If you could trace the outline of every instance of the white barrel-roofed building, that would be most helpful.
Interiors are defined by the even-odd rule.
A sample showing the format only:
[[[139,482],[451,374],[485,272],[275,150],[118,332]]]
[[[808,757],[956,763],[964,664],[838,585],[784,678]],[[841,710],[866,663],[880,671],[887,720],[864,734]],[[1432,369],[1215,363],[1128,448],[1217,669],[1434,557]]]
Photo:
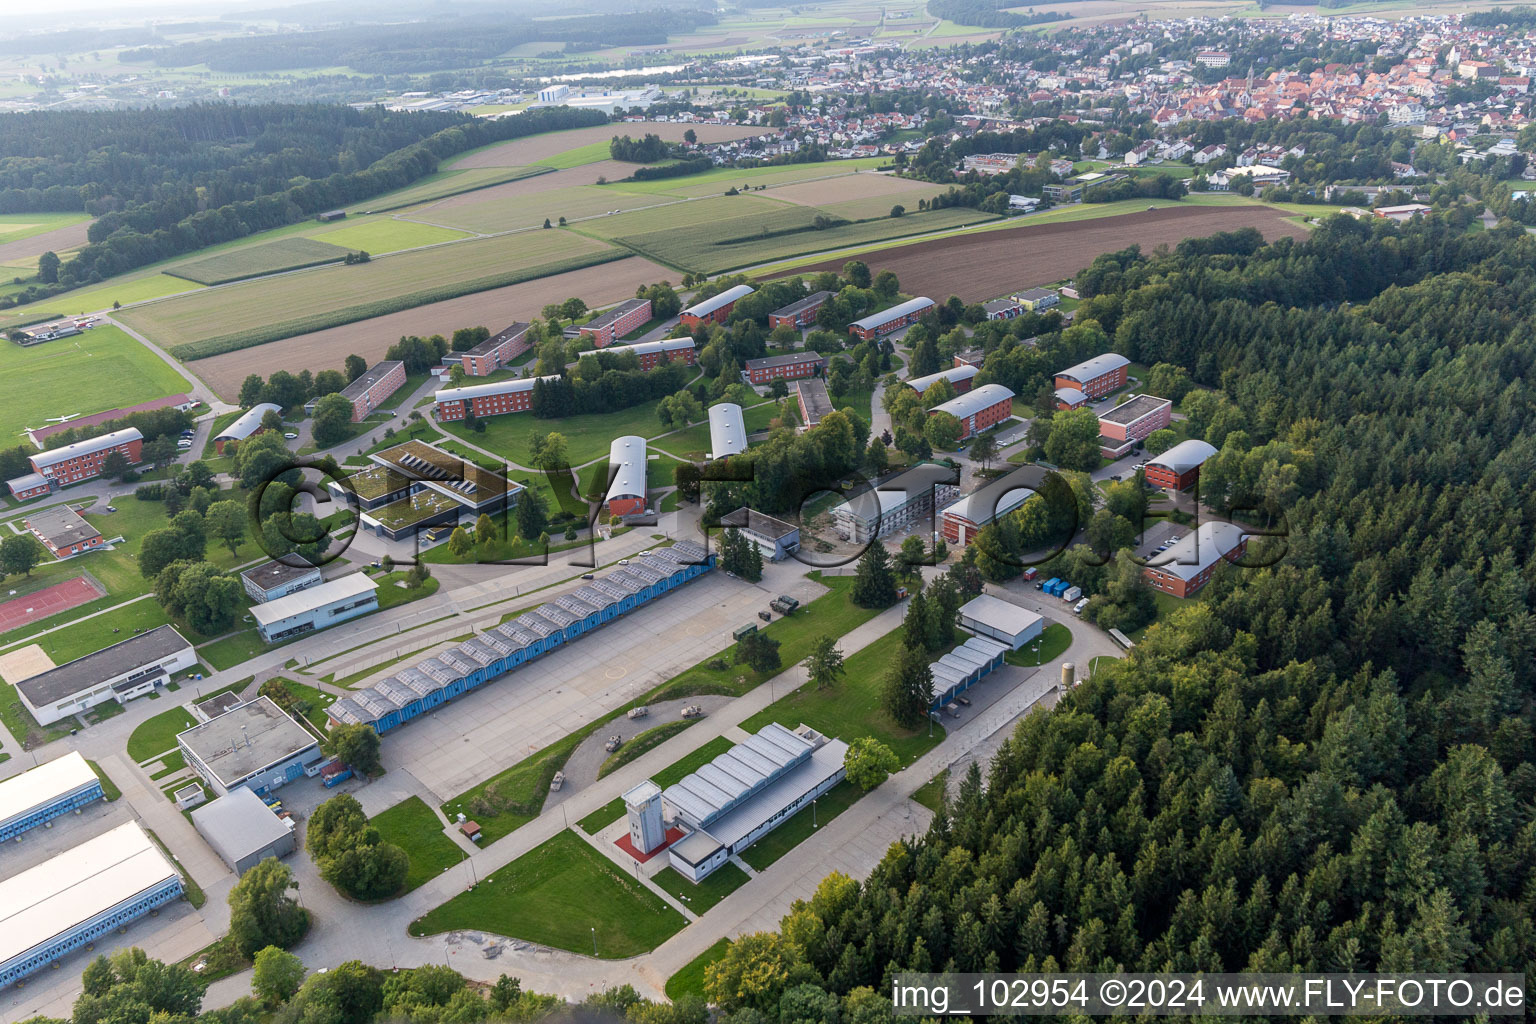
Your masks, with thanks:
[[[746,434],[742,408],[733,403],[719,403],[708,408],[710,438],[710,450],[707,457],[712,460],[739,454],[747,449]]]
[[[647,449],[645,439],[634,434],[615,438],[610,446],[609,471],[611,478],[605,500],[609,514],[622,516],[643,514],[647,506]]]
[[[253,406],[216,435],[213,439],[217,453],[223,454],[225,443],[242,441],[262,432],[262,422],[268,410],[281,416],[281,407],[275,403],[265,402]]]

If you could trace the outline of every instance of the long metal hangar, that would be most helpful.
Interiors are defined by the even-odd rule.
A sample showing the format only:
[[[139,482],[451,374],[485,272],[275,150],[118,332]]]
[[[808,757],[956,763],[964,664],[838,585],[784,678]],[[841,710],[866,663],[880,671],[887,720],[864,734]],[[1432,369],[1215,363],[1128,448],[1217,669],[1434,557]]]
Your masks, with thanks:
[[[29,830],[102,798],[104,794],[98,777],[78,751],[71,752],[0,783],[0,841],[10,840]]]
[[[680,541],[671,547],[660,548],[545,604],[386,679],[333,703],[327,711],[332,723],[368,723],[380,734],[500,676],[653,600],[713,568],[717,556],[692,541]]]

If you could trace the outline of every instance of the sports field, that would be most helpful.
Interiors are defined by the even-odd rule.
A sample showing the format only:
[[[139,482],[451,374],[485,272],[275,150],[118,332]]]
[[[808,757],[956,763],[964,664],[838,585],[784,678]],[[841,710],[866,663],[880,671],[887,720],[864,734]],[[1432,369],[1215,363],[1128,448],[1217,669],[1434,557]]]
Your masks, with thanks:
[[[566,231],[540,231],[468,241],[440,248],[402,253],[359,265],[328,267],[282,278],[249,281],[150,304],[122,313],[124,321],[164,346],[176,346],[221,339],[259,328],[278,328],[286,323],[388,301],[410,292],[451,285],[597,253],[609,248],[603,243]]]
[[[104,596],[107,591],[84,574],[0,603],[0,634],[79,606]]]
[[[339,245],[304,237],[295,237],[276,240],[258,245],[236,249],[172,265],[163,272],[208,286],[280,272],[338,262],[348,255],[349,250]]]
[[[0,445],[25,444],[24,429],[45,426],[48,418],[72,414],[82,415],[130,405],[189,390],[187,381],[173,368],[118,328],[104,324],[82,334],[26,348],[0,341]]]

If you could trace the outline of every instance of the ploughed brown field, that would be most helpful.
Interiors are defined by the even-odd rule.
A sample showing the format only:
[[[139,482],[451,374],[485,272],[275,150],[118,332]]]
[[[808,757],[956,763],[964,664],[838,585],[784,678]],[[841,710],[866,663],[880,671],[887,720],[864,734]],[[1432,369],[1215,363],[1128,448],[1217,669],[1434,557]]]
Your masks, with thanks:
[[[1167,207],[1097,219],[979,232],[904,245],[853,257],[864,261],[874,273],[890,268],[898,277],[903,293],[928,296],[942,303],[951,293],[968,302],[991,300],[1018,289],[1059,281],[1090,264],[1096,256],[1138,244],[1145,252],[1163,244],[1174,245],[1185,239],[1254,226],[1270,241],[1285,236],[1304,238],[1308,230],[1283,218],[1288,215],[1260,206],[1226,207]],[[849,256],[797,268],[796,273],[841,269]]]
[[[347,354],[358,353],[370,362],[383,358],[388,347],[405,335],[428,336],[439,333],[446,336],[459,327],[484,326],[495,332],[513,322],[538,316],[544,305],[577,296],[594,306],[613,303],[633,296],[637,287],[678,277],[674,271],[639,257],[628,257],[617,261],[464,296],[190,362],[187,366],[224,399],[233,403],[246,376],[255,373],[264,377],[280,367],[294,373],[304,370],[340,369]]]
[[[537,164],[567,151],[596,142],[605,142],[616,136],[628,135],[637,139],[652,133],[669,142],[681,142],[689,128],[693,129],[699,142],[710,143],[735,140],[762,133],[764,129],[751,126],[648,122],[615,123],[545,133],[513,140],[479,150],[448,164],[446,169],[462,169],[484,167],[514,167]],[[628,169],[625,173],[632,173],[634,165],[625,165]]]

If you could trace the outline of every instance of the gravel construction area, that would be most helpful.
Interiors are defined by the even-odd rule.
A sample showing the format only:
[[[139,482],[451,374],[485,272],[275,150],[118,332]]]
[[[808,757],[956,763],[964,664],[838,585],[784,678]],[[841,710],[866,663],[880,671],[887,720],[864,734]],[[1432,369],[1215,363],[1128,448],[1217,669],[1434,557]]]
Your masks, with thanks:
[[[357,352],[370,362],[383,358],[388,347],[405,335],[449,334],[458,327],[484,325],[494,332],[515,321],[528,319],[545,305],[577,295],[594,307],[632,297],[637,287],[678,277],[675,271],[636,256],[613,262],[447,300],[190,362],[187,366],[228,402],[234,400],[245,377],[253,372],[266,376],[279,367],[293,372],[339,368],[348,354]]]
[[[681,708],[697,703],[709,715],[729,704],[734,698],[722,695],[700,695],[648,705],[650,713],[645,717],[635,720],[622,717],[598,729],[573,751],[564,768],[565,780],[561,790],[550,793],[545,805],[546,810],[596,782],[599,769],[611,754],[603,748],[607,738],[617,732],[627,743],[642,733],[661,725],[680,720]]]
[[[682,142],[686,130],[693,129],[699,142],[708,143],[735,140],[763,133],[763,129],[751,126],[696,124],[665,122],[628,122],[599,125],[549,133],[513,140],[472,153],[448,165],[445,169],[534,165],[570,150],[625,134],[637,139],[647,134],[654,134],[669,142]],[[629,174],[636,165],[626,165]]]
[[[966,301],[986,301],[1020,288],[1060,281],[1090,264],[1096,256],[1138,244],[1147,252],[1161,244],[1175,245],[1184,239],[1250,227],[1258,228],[1268,241],[1284,236],[1305,238],[1308,230],[1283,218],[1291,215],[1260,206],[1242,207],[1169,206],[1099,219],[984,231],[903,245],[857,256],[875,273],[888,268],[898,275],[903,293],[929,296],[941,302],[953,293]],[[794,270],[803,275],[822,270],[838,271],[851,256],[843,256]]]

